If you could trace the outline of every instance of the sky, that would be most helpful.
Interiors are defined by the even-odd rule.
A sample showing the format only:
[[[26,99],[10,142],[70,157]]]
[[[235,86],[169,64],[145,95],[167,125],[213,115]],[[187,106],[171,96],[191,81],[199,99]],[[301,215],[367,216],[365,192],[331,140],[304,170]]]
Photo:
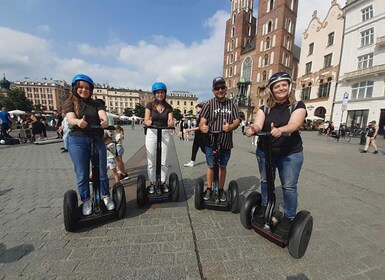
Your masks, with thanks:
[[[114,88],[124,88],[149,91],[153,82],[162,81],[167,85],[169,91],[188,91],[198,96],[200,101],[212,98],[211,87],[212,78],[223,75],[223,64],[225,24],[230,17],[231,7],[231,0],[61,0],[0,0],[0,74],[5,73],[7,79],[13,82],[22,80],[26,77],[33,79],[43,79],[66,80],[69,84],[74,74],[83,73],[91,76],[95,83],[105,83]],[[300,46],[302,35],[309,24],[313,11],[317,9],[320,20],[324,19],[330,7],[331,0],[299,0],[295,43]],[[257,17],[258,1],[255,0],[254,16]],[[336,1],[343,7],[346,0]]]

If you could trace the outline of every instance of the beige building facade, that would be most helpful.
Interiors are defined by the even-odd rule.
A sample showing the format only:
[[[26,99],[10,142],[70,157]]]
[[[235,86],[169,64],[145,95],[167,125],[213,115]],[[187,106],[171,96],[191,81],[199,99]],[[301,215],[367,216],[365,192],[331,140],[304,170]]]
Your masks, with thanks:
[[[326,16],[323,20],[319,18],[316,11],[314,11],[308,27],[303,34],[300,59],[298,69],[298,77],[296,83],[296,96],[297,100],[302,100],[306,105],[309,119],[316,117],[330,121],[332,117],[335,90],[338,78],[339,67],[343,37],[344,23],[344,12],[336,0],[333,0]]]

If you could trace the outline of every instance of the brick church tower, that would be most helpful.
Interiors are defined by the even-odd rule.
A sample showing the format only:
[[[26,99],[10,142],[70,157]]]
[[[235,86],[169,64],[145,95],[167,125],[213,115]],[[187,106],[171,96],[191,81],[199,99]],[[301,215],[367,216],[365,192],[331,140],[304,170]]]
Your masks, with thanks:
[[[257,109],[262,104],[265,97],[263,92],[268,80],[272,74],[278,71],[284,71],[290,73],[296,80],[296,70],[298,66],[298,57],[294,57],[294,38],[297,14],[298,0],[259,0],[258,9],[258,24],[253,14],[254,0],[231,0],[231,17],[226,23],[226,27],[224,53],[224,64],[223,73],[227,83],[229,97],[237,100],[240,109],[246,113],[248,119],[251,119],[252,108]]]

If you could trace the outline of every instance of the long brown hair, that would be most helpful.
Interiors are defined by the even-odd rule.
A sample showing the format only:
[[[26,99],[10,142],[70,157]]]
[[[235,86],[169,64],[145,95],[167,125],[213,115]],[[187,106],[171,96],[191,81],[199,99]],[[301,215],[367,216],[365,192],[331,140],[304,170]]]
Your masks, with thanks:
[[[77,90],[79,88],[80,84],[80,80],[79,80],[75,82],[75,83],[72,87],[71,91],[72,93],[69,98],[65,101],[64,105],[65,111],[69,111],[67,109],[72,107],[73,104],[74,112],[77,118],[80,118],[79,114],[80,106],[80,98],[82,98],[78,95]],[[93,93],[94,86],[92,84],[88,83],[90,87],[90,95],[89,99],[90,99]]]
[[[156,106],[161,104],[162,105],[165,107],[165,110],[172,111],[173,109],[171,105],[166,101],[165,100],[161,103],[160,103],[155,100],[152,101],[152,106],[153,110],[156,110]]]

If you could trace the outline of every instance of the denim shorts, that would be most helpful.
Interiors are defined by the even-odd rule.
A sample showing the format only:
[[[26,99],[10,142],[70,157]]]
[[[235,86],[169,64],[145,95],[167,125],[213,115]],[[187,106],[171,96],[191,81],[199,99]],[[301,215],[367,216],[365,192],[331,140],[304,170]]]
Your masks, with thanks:
[[[230,158],[231,154],[231,149],[222,149],[220,150],[219,165],[221,167],[226,167]],[[213,168],[214,166],[214,160],[213,149],[210,147],[206,146],[205,149],[206,155],[205,153],[206,159],[206,161],[209,168]]]
[[[124,147],[121,145],[116,145],[117,154],[118,156],[122,156],[124,153]]]
[[[112,170],[113,169],[117,168],[117,164],[116,159],[107,159],[107,165],[108,169]]]

